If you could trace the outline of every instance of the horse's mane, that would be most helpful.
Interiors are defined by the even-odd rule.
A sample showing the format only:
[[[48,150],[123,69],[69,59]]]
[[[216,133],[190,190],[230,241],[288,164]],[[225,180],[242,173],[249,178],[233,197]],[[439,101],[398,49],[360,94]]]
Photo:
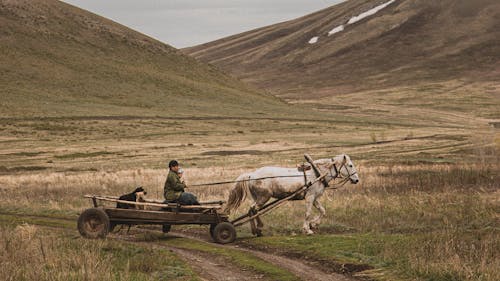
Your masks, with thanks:
[[[324,159],[318,159],[313,161],[314,163],[315,164],[321,166],[326,166],[331,164],[332,163],[332,159],[328,159],[326,158]]]

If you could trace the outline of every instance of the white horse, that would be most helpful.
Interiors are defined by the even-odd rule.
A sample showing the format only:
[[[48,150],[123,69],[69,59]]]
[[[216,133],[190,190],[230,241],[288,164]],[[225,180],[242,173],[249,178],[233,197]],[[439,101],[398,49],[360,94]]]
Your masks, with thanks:
[[[241,175],[237,178],[237,182],[231,191],[225,212],[229,213],[233,210],[237,209],[246,198],[247,193],[250,193],[253,200],[249,213],[251,215],[264,206],[270,198],[283,199],[307,183],[312,182],[317,178],[313,169],[305,172],[300,171],[296,168],[270,167],[264,167],[250,173],[246,173]],[[356,185],[359,181],[357,171],[349,156],[345,154],[341,154],[331,159],[321,159],[314,161],[315,165],[319,168],[321,174],[326,174],[325,179],[327,184],[336,179],[343,179]],[[319,200],[326,188],[322,181],[318,181],[309,187],[306,193],[295,197],[291,200],[306,200],[306,211],[303,229],[306,234],[313,234],[312,229],[316,228],[320,223],[321,219],[326,213]],[[251,220],[252,233],[260,236],[263,225],[260,217],[257,217],[257,227],[255,227],[255,221]],[[314,218],[311,218],[312,205],[319,211],[319,215]]]

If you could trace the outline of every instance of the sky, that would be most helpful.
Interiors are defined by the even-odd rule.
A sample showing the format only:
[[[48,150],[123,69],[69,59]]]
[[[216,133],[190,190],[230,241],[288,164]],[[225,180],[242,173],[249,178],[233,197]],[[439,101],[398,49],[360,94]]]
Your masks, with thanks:
[[[207,42],[260,27],[296,18],[342,2],[342,0],[103,0],[63,0],[63,1],[105,17],[178,48],[188,47]]]

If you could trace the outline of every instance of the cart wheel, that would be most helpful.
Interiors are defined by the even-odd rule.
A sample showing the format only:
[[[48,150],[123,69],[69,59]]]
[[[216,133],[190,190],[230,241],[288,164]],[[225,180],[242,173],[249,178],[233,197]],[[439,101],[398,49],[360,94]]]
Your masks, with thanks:
[[[217,224],[210,224],[209,232],[211,237],[214,239],[214,230]]]
[[[86,238],[93,239],[101,238],[105,238],[108,233],[110,229],[110,221],[108,216],[105,211],[99,208],[92,208],[86,210],[79,216],[78,221],[78,229],[81,235]]]
[[[165,224],[163,225],[162,226],[162,232],[165,233],[171,232],[170,231],[171,229],[171,225],[169,224]]]
[[[217,243],[222,244],[233,243],[236,238],[236,231],[234,227],[231,223],[227,222],[223,222],[216,225],[213,231],[213,238]]]

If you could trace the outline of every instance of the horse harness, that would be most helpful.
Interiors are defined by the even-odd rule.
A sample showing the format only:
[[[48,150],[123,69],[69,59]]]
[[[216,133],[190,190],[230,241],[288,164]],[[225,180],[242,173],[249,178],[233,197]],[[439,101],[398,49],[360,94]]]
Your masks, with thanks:
[[[340,184],[344,184],[348,181],[350,177],[358,173],[356,172],[355,172],[351,174],[349,170],[349,169],[346,168],[347,173],[347,177],[343,177],[341,173],[340,174],[341,169],[345,167],[346,163],[343,163],[338,169],[336,164],[332,163],[332,164],[329,169],[330,175],[332,176],[332,180],[339,178],[345,180]],[[304,185],[308,185],[306,170],[307,169],[303,168],[302,169],[304,180]],[[322,182],[325,188],[329,188],[330,187],[327,181],[325,180],[324,180],[320,182]],[[313,167],[312,168],[318,178],[320,176],[318,171]],[[330,159],[332,160],[332,162],[334,162],[334,159]],[[306,165],[304,164],[301,166],[303,167]],[[331,187],[334,188],[336,187]]]

